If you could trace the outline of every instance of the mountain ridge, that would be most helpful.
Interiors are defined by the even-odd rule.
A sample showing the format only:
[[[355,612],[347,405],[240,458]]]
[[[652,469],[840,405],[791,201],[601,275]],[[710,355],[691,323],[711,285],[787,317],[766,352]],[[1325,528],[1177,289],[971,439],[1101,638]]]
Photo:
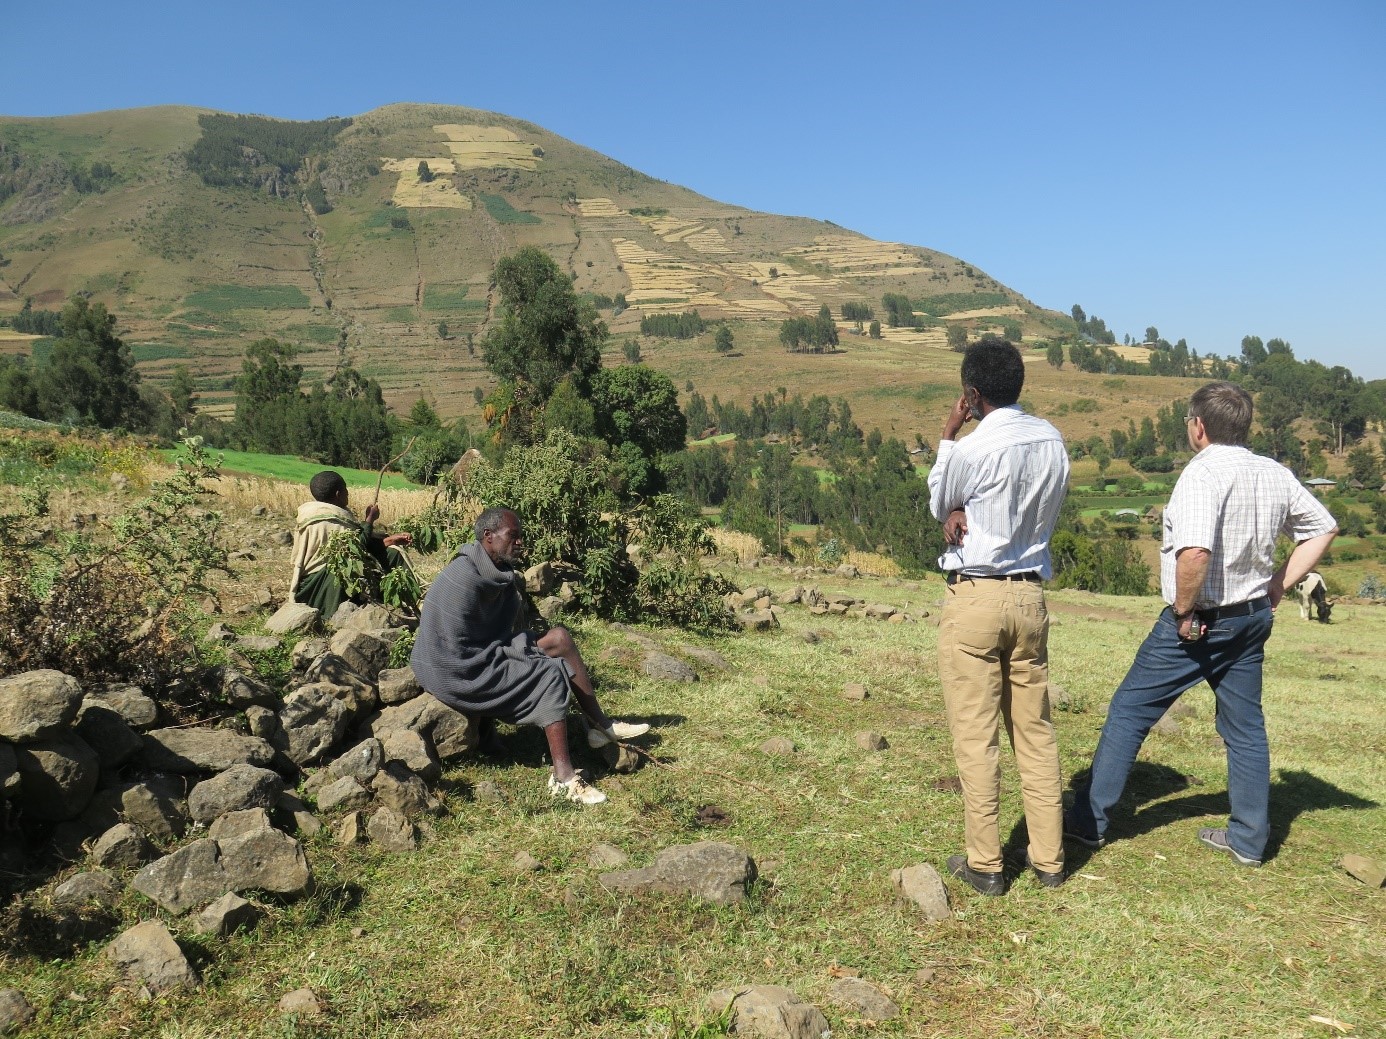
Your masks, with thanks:
[[[476,391],[491,385],[476,348],[491,316],[490,273],[497,258],[524,245],[539,245],[573,275],[575,288],[599,301],[625,297],[627,310],[604,309],[615,357],[646,315],[691,310],[732,325],[738,347],[731,358],[717,359],[707,337],[692,344],[645,338],[643,352],[682,387],[737,400],[784,385],[802,393],[846,394],[863,418],[886,429],[913,424],[921,384],[956,384],[957,359],[946,346],[947,327],[959,324],[970,334],[1019,327],[1024,345],[1073,328],[1069,317],[1045,309],[959,258],[922,246],[878,241],[825,220],[755,212],[655,178],[522,119],[472,108],[402,102],[344,119],[326,146],[309,149],[289,171],[265,161],[265,151],[244,143],[245,183],[213,185],[191,165],[195,146],[211,132],[234,132],[238,121],[261,136],[331,122],[274,120],[187,106],[163,106],[34,119],[0,116],[0,173],[14,189],[0,199],[0,317],[16,313],[26,300],[51,309],[75,291],[91,295],[117,315],[147,377],[160,381],[180,362],[193,369],[209,411],[227,413],[244,346],[262,334],[296,343],[309,373],[325,374],[344,357],[380,382],[397,411],[423,395],[447,417],[474,414]],[[880,341],[857,335],[854,323],[838,320],[842,347],[828,355],[788,354],[778,339],[781,321],[850,302],[871,306],[885,325],[880,299],[887,292],[940,303],[913,328],[886,328]],[[1188,392],[1151,384],[1152,407]],[[11,338],[0,349],[23,350],[23,341]]]

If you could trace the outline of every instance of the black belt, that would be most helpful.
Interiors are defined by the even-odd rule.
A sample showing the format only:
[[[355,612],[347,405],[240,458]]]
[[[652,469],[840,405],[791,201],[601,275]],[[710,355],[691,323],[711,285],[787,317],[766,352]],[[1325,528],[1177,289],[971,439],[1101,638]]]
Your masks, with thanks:
[[[1271,608],[1269,598],[1264,596],[1243,602],[1206,609],[1198,609],[1194,611],[1200,619],[1209,624],[1219,619],[1241,617],[1248,616]]]
[[[947,571],[946,580],[947,585],[952,586],[962,580],[987,580],[1022,581],[1039,583],[1042,579],[1039,571],[1030,571],[1018,573],[1000,574],[965,574],[958,570]]]

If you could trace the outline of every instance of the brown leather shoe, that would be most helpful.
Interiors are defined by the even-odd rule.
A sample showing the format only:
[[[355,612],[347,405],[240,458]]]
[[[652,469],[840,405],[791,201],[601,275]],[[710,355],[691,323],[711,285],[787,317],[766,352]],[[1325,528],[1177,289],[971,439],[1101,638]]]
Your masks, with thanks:
[[[1003,896],[1007,888],[1003,872],[984,872],[973,870],[968,864],[966,853],[948,857],[947,868],[950,875],[966,882],[979,893],[986,896]]]

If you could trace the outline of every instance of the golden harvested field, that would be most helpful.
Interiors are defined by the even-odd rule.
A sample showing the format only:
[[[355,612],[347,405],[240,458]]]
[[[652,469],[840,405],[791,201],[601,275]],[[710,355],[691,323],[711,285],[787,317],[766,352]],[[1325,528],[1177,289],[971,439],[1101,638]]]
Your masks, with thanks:
[[[11,331],[6,329],[0,329],[0,354],[29,354],[33,342],[40,337]]]
[[[812,246],[785,250],[786,256],[798,256],[811,263],[829,268],[835,273],[848,277],[878,277],[927,273],[930,269],[917,255],[900,244],[849,236],[819,235]]]
[[[577,198],[577,204],[580,217],[594,219],[624,216],[624,212],[609,198]]]
[[[652,231],[666,242],[686,244],[697,251],[710,254],[728,254],[732,251],[726,246],[726,240],[719,230],[708,226],[700,220],[691,220],[665,216],[663,217],[639,217]]]
[[[457,170],[455,161],[447,158],[426,157],[422,158],[383,159],[382,167],[400,174],[393,196],[393,201],[397,206],[409,208],[450,208],[470,210],[473,206],[472,200],[458,192],[451,178]],[[435,178],[427,184],[420,179],[418,170],[420,162],[427,162]]]
[[[540,157],[534,154],[534,145],[521,141],[515,133],[503,127],[456,124],[442,124],[434,126],[434,130],[444,137],[444,145],[452,153],[457,169],[508,168],[533,171],[539,166]]]

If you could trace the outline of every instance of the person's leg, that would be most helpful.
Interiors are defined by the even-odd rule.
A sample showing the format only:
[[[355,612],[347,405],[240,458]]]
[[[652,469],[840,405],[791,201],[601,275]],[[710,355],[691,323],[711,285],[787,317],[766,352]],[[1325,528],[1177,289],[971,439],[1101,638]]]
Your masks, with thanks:
[[[1269,752],[1261,700],[1264,647],[1273,623],[1270,610],[1221,623],[1227,627],[1228,650],[1233,656],[1226,669],[1212,681],[1217,703],[1216,728],[1226,747],[1230,812],[1227,836],[1228,844],[1243,857],[1261,860],[1269,837],[1268,809],[1270,778]]]
[[[544,731],[552,762],[554,779],[563,784],[571,779],[575,773],[570,757],[566,721],[560,720],[545,726]]]
[[[1001,695],[1000,608],[995,594],[1001,582],[962,580],[947,589],[940,628],[938,658],[941,682],[964,801],[965,840],[968,866],[978,873],[999,873],[1003,867],[998,827],[1000,778],[998,739]]]
[[[1001,707],[1018,768],[1028,833],[1030,863],[1035,869],[1048,873],[1062,873],[1064,862],[1062,835],[1062,781],[1057,741],[1049,710],[1047,650],[1048,617],[1040,585],[1012,584],[1012,645]]]
[[[551,629],[536,640],[536,645],[548,656],[563,659],[572,671],[570,682],[583,714],[598,728],[605,729],[611,727],[611,720],[602,709],[596,699],[592,681],[570,632],[564,627],[558,626]]]
[[[1081,834],[1105,839],[1110,812],[1121,796],[1140,749],[1151,728],[1180,695],[1206,677],[1208,655],[1204,642],[1182,643],[1171,610],[1166,607],[1138,651],[1126,677],[1113,695],[1087,780],[1076,789],[1071,824]]]

